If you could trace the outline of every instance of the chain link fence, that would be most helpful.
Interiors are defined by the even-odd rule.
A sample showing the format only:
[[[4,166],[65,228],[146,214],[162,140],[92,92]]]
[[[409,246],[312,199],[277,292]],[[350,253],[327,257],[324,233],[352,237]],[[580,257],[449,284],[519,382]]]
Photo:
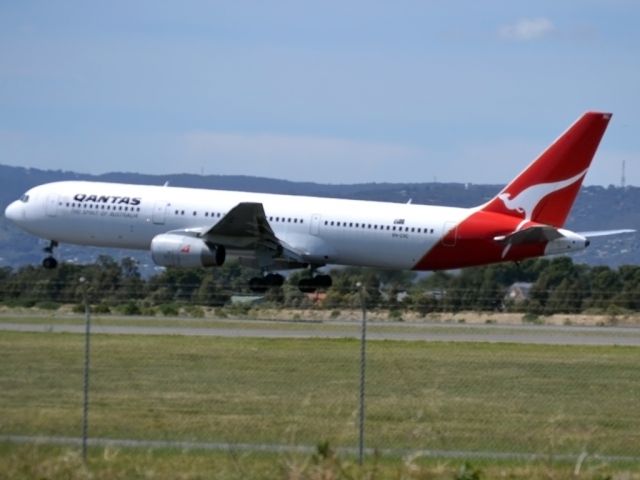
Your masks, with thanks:
[[[356,453],[358,447],[360,371],[359,313],[347,303],[328,311],[324,321],[306,321],[317,313],[317,307],[301,305],[287,322],[256,321],[251,315],[259,310],[205,307],[195,316],[132,316],[92,313],[91,361],[89,391],[88,434],[92,443],[103,444],[279,451],[312,448],[321,442]],[[394,333],[420,331],[421,322],[387,322],[389,336],[379,335],[367,343],[367,369],[364,425],[366,451],[398,456],[414,452],[443,457],[530,458],[576,458],[583,454],[603,457],[609,461],[640,460],[640,348],[636,346],[595,345],[580,341],[600,334],[579,329],[562,331],[576,340],[573,345],[558,345],[553,340],[556,331],[540,325],[549,341],[498,343],[484,339],[471,325],[455,325],[464,341],[429,342],[429,332],[415,341],[394,339]],[[69,310],[47,313],[5,308],[0,317],[0,437],[14,441],[77,442],[82,432],[84,316]],[[621,329],[620,337],[640,334],[633,328]],[[194,306],[182,305],[183,313]]]

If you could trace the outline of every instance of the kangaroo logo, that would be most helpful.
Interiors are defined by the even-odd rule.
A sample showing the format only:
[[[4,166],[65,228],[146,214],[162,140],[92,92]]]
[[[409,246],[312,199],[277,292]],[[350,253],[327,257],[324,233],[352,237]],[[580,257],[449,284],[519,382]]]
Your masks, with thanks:
[[[512,210],[524,215],[524,219],[521,226],[530,221],[536,208],[543,198],[550,194],[565,188],[573,184],[581,179],[586,173],[587,169],[570,178],[562,181],[533,185],[525,189],[513,198],[511,194],[507,192],[501,193],[498,196],[508,210]]]
[[[546,196],[569,186],[580,180],[587,172],[587,168],[585,170],[568,179],[556,182],[544,183],[530,186],[522,191],[514,197],[508,192],[501,193],[497,196],[503,203],[505,207],[509,210],[517,212],[525,216],[516,228],[515,232],[519,231],[524,225],[531,221],[534,212],[539,204]],[[511,247],[509,242],[502,251],[502,259],[506,256]]]

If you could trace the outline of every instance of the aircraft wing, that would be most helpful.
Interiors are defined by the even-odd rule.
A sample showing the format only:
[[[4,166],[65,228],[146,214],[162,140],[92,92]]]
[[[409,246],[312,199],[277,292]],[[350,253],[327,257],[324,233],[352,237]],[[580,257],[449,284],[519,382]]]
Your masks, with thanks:
[[[282,256],[293,261],[303,263],[302,253],[276,237],[268,221],[262,204],[255,202],[242,202],[233,208],[215,225],[207,230],[200,232],[198,236],[210,242],[222,245],[228,248],[255,250],[258,256],[268,256],[273,258]]]
[[[266,218],[262,203],[246,202],[242,202],[232,209],[215,225],[208,230],[203,232],[201,236],[214,237],[219,236],[229,238],[235,237],[240,238],[257,238],[261,237],[264,240],[270,240],[277,243],[277,239]]]

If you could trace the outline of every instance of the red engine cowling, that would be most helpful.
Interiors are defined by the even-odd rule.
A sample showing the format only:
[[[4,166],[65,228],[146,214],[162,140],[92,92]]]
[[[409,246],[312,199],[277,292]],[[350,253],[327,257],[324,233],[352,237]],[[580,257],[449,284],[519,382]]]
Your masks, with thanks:
[[[218,246],[210,245],[200,238],[180,235],[166,234],[160,234],[153,238],[150,246],[151,254],[154,263],[161,266],[174,267],[210,267],[221,266],[225,260],[225,250],[223,246]]]

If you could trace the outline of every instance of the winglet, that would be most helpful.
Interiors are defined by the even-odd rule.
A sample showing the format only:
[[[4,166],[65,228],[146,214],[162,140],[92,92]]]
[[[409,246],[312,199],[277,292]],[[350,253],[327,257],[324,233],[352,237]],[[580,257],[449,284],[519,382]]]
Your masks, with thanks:
[[[611,117],[611,113],[587,112],[581,117],[520,174],[495,197],[480,209],[488,212],[501,213],[522,218],[523,222],[532,221],[557,227],[563,226]]]

